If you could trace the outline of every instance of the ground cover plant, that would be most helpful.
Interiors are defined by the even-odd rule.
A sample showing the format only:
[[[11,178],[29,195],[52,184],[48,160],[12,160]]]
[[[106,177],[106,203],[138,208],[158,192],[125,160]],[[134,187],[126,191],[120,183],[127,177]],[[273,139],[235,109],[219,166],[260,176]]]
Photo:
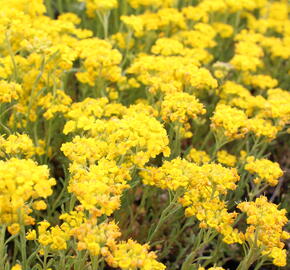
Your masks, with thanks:
[[[156,270],[289,269],[289,225],[287,216],[290,209],[289,174],[290,170],[290,88],[290,4],[286,0],[46,0],[0,0],[0,270]]]

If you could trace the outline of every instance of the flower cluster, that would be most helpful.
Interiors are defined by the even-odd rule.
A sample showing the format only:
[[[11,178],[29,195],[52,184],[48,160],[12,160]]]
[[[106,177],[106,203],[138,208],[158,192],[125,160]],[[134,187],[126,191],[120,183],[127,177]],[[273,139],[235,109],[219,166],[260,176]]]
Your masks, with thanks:
[[[202,164],[210,162],[210,156],[204,151],[198,150],[194,148],[192,148],[186,157],[186,159],[190,161],[199,164],[197,165],[202,165]]]
[[[55,179],[49,177],[49,171],[46,165],[37,165],[33,160],[27,159],[22,159],[12,158],[6,161],[0,161],[0,180],[1,190],[0,195],[1,199],[0,208],[0,223],[8,224],[16,222],[24,224],[34,224],[34,219],[29,215],[32,211],[30,206],[27,203],[31,200],[37,201],[35,200],[42,198],[46,198],[52,194],[52,188],[56,183]]]
[[[185,188],[185,193],[180,197],[180,202],[185,208],[185,216],[196,216],[200,223],[200,227],[211,227],[215,229],[219,232],[224,235],[224,241],[228,243],[238,242],[242,243],[242,234],[233,229],[232,225],[238,213],[228,213],[226,203],[220,199],[222,195],[226,194],[228,190],[234,190],[236,187],[236,183],[239,179],[236,169],[229,169],[217,164],[205,164],[201,166],[189,162],[185,160],[175,159],[169,162],[164,162],[161,168],[147,167],[141,174],[144,184],[155,185],[161,188],[175,190],[179,188]]]
[[[109,161],[105,159],[100,159],[97,165],[91,165],[88,169],[84,166],[75,163],[70,166],[71,179],[68,187],[68,191],[74,193],[84,208],[93,211],[99,211],[99,215],[104,214],[110,216],[114,211],[120,207],[120,197],[123,190],[129,187],[127,184],[126,180],[130,180],[129,172],[126,168],[122,168],[116,165],[115,161]]]
[[[193,119],[197,117],[197,115],[206,113],[205,112],[205,110],[202,104],[198,102],[198,100],[193,96],[186,93],[178,93],[180,92],[172,94],[166,95],[162,103],[161,113],[163,121],[170,121],[174,122],[175,121],[179,122],[184,123],[189,121],[189,119]]]
[[[99,1],[93,0],[78,0],[81,2],[85,2],[87,10],[87,13],[89,17],[93,17],[97,16],[96,12],[99,11],[104,11],[116,8],[118,5],[118,4],[117,0],[103,0]]]
[[[217,152],[217,159],[219,163],[226,165],[230,167],[235,167],[235,166],[237,162],[237,157],[228,153],[227,151],[223,150]]]
[[[23,0],[0,1],[0,264],[3,269],[80,269],[85,270],[114,268],[128,270],[199,269],[222,270],[238,263],[237,270],[262,269],[268,261],[279,267],[287,264],[284,240],[288,240],[286,210],[278,210],[278,204],[289,210],[287,178],[290,112],[289,80],[290,76],[290,13],[288,0],[162,0],[81,0],[65,1]]]
[[[130,239],[126,242],[122,241],[118,242],[117,240],[121,235],[119,227],[113,222],[115,221],[99,223],[97,217],[85,218],[83,211],[70,211],[72,212],[60,215],[60,219],[63,221],[61,225],[52,227],[48,221],[42,221],[38,223],[37,231],[35,230],[29,231],[26,236],[26,240],[37,240],[41,246],[43,253],[45,248],[49,248],[49,252],[55,252],[67,249],[70,239],[76,239],[76,248],[78,251],[87,250],[94,257],[103,256],[108,264],[113,268],[130,269],[152,269],[161,270],[166,269],[164,265],[156,261],[156,254],[153,252],[149,252],[149,244],[142,245]]]
[[[268,201],[266,197],[262,196],[251,202],[243,202],[238,205],[238,208],[243,212],[247,214],[247,223],[248,225],[245,235],[246,240],[248,241],[250,245],[255,245],[262,248],[262,253],[268,256],[273,259],[273,263],[278,266],[286,266],[286,250],[283,248],[285,244],[280,241],[289,239],[290,235],[285,231],[281,228],[288,222],[285,209],[277,210],[278,206]]]
[[[21,85],[12,82],[10,83],[4,80],[1,80],[0,83],[0,102],[3,103],[8,103],[12,101],[12,100],[16,100],[20,98],[18,97],[21,96],[23,90],[22,89]]]
[[[269,185],[274,186],[278,184],[279,177],[280,178],[283,174],[283,172],[280,167],[278,163],[265,159],[255,159],[255,157],[251,156],[250,155],[247,159],[247,163],[245,166],[245,170],[246,170],[256,176],[254,180],[255,183],[257,184],[263,181],[267,182]]]
[[[115,268],[120,267],[121,269],[128,270],[138,269],[143,270],[151,269],[154,270],[165,270],[165,265],[156,261],[156,253],[148,251],[149,247],[148,245],[142,245],[130,239],[126,242],[121,242],[114,246],[111,253],[109,253],[106,259],[109,265]]]
[[[243,111],[233,107],[227,105],[221,104],[219,104],[216,108],[216,109],[212,118],[211,117],[212,124],[212,128],[218,133],[224,134],[229,140],[243,137],[248,132],[247,125],[247,120],[248,120],[246,115]]]

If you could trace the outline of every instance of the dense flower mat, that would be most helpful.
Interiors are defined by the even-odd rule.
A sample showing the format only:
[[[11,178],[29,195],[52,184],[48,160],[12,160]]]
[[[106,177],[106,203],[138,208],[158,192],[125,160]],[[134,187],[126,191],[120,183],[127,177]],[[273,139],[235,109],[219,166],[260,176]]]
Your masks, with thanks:
[[[0,270],[103,270],[108,269],[141,270],[216,270],[227,269],[248,270],[287,268],[287,240],[290,236],[287,230],[287,213],[290,209],[289,176],[290,165],[290,88],[290,6],[288,1],[246,0],[100,0],[0,0],[0,266]]]

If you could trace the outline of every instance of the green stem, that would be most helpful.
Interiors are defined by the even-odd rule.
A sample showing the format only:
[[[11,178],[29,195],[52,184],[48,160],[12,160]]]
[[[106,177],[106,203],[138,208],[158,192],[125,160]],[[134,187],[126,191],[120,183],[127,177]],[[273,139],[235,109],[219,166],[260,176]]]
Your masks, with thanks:
[[[50,158],[49,157],[49,148],[51,144],[52,130],[52,123],[53,119],[49,119],[48,122],[48,126],[46,132],[46,140],[45,144],[46,154],[45,159],[46,157],[46,163],[48,162]]]
[[[21,249],[22,265],[22,270],[28,270],[27,265],[27,259],[26,246],[27,248],[26,244],[26,240],[25,227],[24,225],[21,225],[20,236],[20,245]]]
[[[236,15],[234,29],[234,37],[236,33],[237,34],[239,30],[239,25],[241,21],[241,13],[239,10]]]
[[[11,44],[9,40],[8,34],[6,31],[5,36],[5,37],[7,45],[8,50],[13,66],[13,78],[16,83],[17,81],[18,75],[16,62],[15,61],[14,53],[12,49]]]
[[[249,195],[249,201],[251,201],[257,196],[263,192],[268,186],[269,185],[265,185],[260,188],[261,185],[259,184],[257,185],[255,185],[255,187],[253,191],[253,193],[252,191]]]
[[[182,265],[181,270],[190,270],[191,268],[191,266],[195,259],[198,254],[199,251],[204,249],[207,244],[209,244],[216,236],[218,234],[211,229],[209,229],[205,234],[204,229],[201,229],[198,234],[197,238],[197,242],[195,243],[192,251],[186,258],[183,264]]]
[[[0,265],[3,266],[5,265],[6,255],[5,237],[6,230],[6,227],[7,226],[4,225],[0,226]]]
[[[73,210],[75,206],[75,204],[77,200],[76,196],[73,194],[72,193],[71,198],[69,202],[69,211],[73,211]]]
[[[147,238],[147,242],[151,242],[155,236],[158,232],[160,228],[168,218],[171,215],[176,212],[176,205],[177,199],[178,199],[180,194],[177,192],[176,192],[173,199],[171,200],[169,204],[162,213],[156,226],[153,232],[149,234]],[[173,210],[175,211],[172,211]]]
[[[52,5],[51,0],[45,0],[45,4],[47,9],[47,13],[52,19],[54,17],[54,13]]]
[[[57,8],[60,14],[63,13],[64,9],[63,8],[62,2],[63,4],[63,0],[57,0]]]
[[[182,124],[178,122],[177,123],[177,124],[172,126],[172,132],[176,133],[175,134],[175,136],[174,140],[171,145],[173,146],[171,148],[172,152],[170,158],[171,159],[175,158],[179,156],[180,156],[181,150],[181,135],[180,133]],[[173,138],[173,134],[169,134],[172,136]]]
[[[72,269],[77,270],[82,270],[86,268],[84,267],[86,260],[87,262],[88,253],[85,253],[81,251],[76,251],[77,253],[76,262],[75,260],[74,268]]]
[[[254,262],[258,260],[260,256],[260,251],[257,245],[259,232],[259,228],[257,228],[255,232],[255,237],[253,242],[250,247],[249,251],[242,261],[241,262],[236,270],[248,270]]]
[[[222,147],[228,143],[228,140],[224,137],[222,137],[221,139],[219,135],[215,135],[216,143],[214,147],[214,149],[212,153],[212,160],[214,161],[216,158],[217,153]]]
[[[95,256],[91,256],[92,266],[92,270],[98,270],[99,269],[100,259],[99,258]]]
[[[44,247],[44,255],[43,266],[43,270],[47,270],[47,269],[48,264],[47,266],[48,262],[47,263],[48,256],[48,252],[46,247]]]
[[[187,218],[187,219],[185,223],[180,229],[180,230],[169,237],[168,241],[168,245],[164,248],[163,249],[161,254],[159,254],[159,258],[163,258],[168,255],[174,243],[178,242],[178,240],[181,234],[189,227],[194,225],[195,224],[195,220],[194,222],[193,218]]]
[[[207,134],[204,140],[203,141],[202,146],[201,144],[200,150],[204,150],[204,149],[207,144],[209,140],[212,135],[212,131],[210,130]]]
[[[104,39],[107,39],[109,34],[109,23],[110,11],[108,11],[104,13],[100,12],[97,12],[97,15],[103,27]]]
[[[62,251],[59,252],[60,260],[58,269],[66,270],[64,269],[66,268],[65,265],[66,265],[65,262],[65,253]]]
[[[259,263],[257,263],[254,269],[255,270],[257,270],[261,268],[261,267],[264,263],[266,259],[263,257]]]

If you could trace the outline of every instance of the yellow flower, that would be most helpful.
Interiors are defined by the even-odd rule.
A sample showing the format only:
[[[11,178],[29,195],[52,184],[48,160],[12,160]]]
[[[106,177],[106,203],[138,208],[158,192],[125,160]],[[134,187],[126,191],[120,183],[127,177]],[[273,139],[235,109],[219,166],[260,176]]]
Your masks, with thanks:
[[[243,212],[247,214],[247,224],[249,225],[244,236],[250,245],[257,245],[263,249],[262,254],[263,254],[273,259],[273,263],[278,266],[286,266],[286,251],[287,250],[283,249],[284,245],[281,241],[290,238],[290,235],[283,231],[283,226],[287,224],[288,220],[286,216],[286,209],[278,210],[278,206],[268,201],[265,196],[261,196],[252,202],[244,202],[240,203],[237,207]]]
[[[121,242],[117,244],[107,256],[105,259],[109,265],[115,268],[119,267],[124,270],[131,269],[140,269],[145,270],[149,269],[154,270],[163,270],[167,267],[161,263],[156,260],[157,255],[153,252],[149,252],[149,247],[147,244],[141,245],[134,241],[130,239],[126,242]]]
[[[228,38],[233,35],[233,28],[230,24],[220,23],[217,22],[212,24],[213,27],[218,33],[222,38]]]
[[[22,266],[19,264],[14,265],[11,269],[12,270],[22,270]]]
[[[20,229],[20,224],[18,223],[14,223],[11,225],[7,227],[9,228],[7,228],[9,232],[11,235],[15,235],[19,233]]]
[[[7,137],[6,139],[2,137],[0,137],[0,153],[3,152],[3,155],[16,156],[21,156],[30,157],[34,155],[36,151],[36,149],[32,141],[28,135],[26,134],[19,134],[15,133],[17,134],[12,134]]]
[[[186,159],[190,161],[199,164],[197,165],[201,165],[209,162],[210,161],[210,157],[205,151],[201,151],[194,148],[192,148],[186,157]]]
[[[245,75],[244,78],[243,77],[245,83],[254,87],[264,90],[273,88],[277,86],[278,85],[278,81],[267,75],[259,74],[261,75]]]
[[[152,46],[151,52],[157,55],[159,54],[162,55],[166,56],[173,55],[178,55],[183,54],[184,50],[183,44],[176,40],[168,38],[162,38],[158,39],[153,47]]]
[[[267,117],[274,118],[272,119],[277,119],[279,124],[283,127],[290,119],[290,109],[288,105],[290,101],[290,94],[288,91],[278,88],[274,88],[276,89],[271,89],[267,91],[268,98],[267,99],[268,104],[266,106],[264,111],[264,115]]]
[[[37,237],[36,232],[35,230],[31,230],[27,232],[26,237],[27,240],[36,240]]]
[[[203,104],[199,103],[195,96],[185,93],[181,92],[177,92],[169,95],[166,95],[161,105],[161,115],[164,121],[169,121],[173,122],[175,121],[183,123],[187,122],[191,119],[197,118],[198,114],[199,115],[205,114],[206,110],[204,108]]]
[[[92,164],[103,158],[109,160],[121,160],[127,164],[132,163],[142,167],[152,158],[163,152],[165,157],[169,155],[168,139],[166,131],[158,120],[145,110],[139,106],[132,106],[128,109],[124,108],[121,104],[110,104],[116,106],[109,106],[107,99],[99,99],[97,100],[89,99],[77,104],[73,104],[73,109],[67,116],[75,120],[75,127],[71,121],[68,121],[69,131],[73,131],[74,127],[78,130],[83,130],[87,133],[87,137],[82,137],[76,136],[72,142],[63,144],[61,149],[69,159],[77,163],[85,165],[87,161]],[[67,132],[67,126],[63,129]],[[123,116],[119,115],[123,112]],[[83,116],[79,117],[80,113]]]
[[[56,90],[56,93],[53,95],[49,93],[43,97],[38,100],[38,106],[41,106],[45,111],[43,115],[46,119],[50,119],[54,117],[57,113],[61,113],[64,114],[68,112],[69,108],[69,107],[72,102],[71,98],[67,95],[61,90]]]
[[[257,57],[245,55],[236,54],[232,59],[230,62],[237,70],[246,71],[256,71],[258,68],[263,66],[263,64],[262,60]]]
[[[260,118],[256,117],[258,118],[252,118],[248,120],[248,125],[249,131],[252,131],[255,135],[255,136],[259,137],[263,136],[267,138],[268,140],[272,140],[276,138],[277,136],[278,131],[279,133],[280,128],[273,125],[271,121],[268,121],[264,119]]]
[[[98,256],[101,251],[103,256],[108,253],[103,251],[111,246],[115,249],[115,241],[121,234],[117,225],[113,222],[104,222],[100,224],[97,224],[97,219],[93,218],[91,219],[84,219],[82,223],[70,228],[69,234],[73,236],[77,241],[78,245],[77,246],[78,250],[88,250],[92,256]]]
[[[20,84],[14,83],[13,82],[9,83],[3,80],[0,80],[0,103],[9,103],[13,100],[18,100],[21,95],[23,90]]]
[[[269,185],[274,186],[278,184],[278,180],[283,174],[283,172],[280,167],[278,163],[265,159],[257,159],[256,160],[254,156],[250,156],[246,158],[247,164],[245,165],[245,169],[256,176],[257,176],[254,181],[254,182],[258,184],[262,181],[264,181],[269,184]]]
[[[52,227],[50,227],[50,223],[46,221],[43,221],[38,223],[38,229],[37,227],[38,235],[37,241],[43,246],[47,246],[52,250],[66,250],[67,248],[67,241],[69,240],[70,236],[69,231],[65,230],[58,226]],[[33,230],[26,236],[28,240],[33,240],[36,238],[36,234],[35,230]]]
[[[244,135],[248,132],[247,125],[247,120],[248,120],[246,115],[243,111],[233,107],[226,105],[222,104],[218,104],[216,108],[213,116],[211,119],[212,123],[212,127],[214,131],[219,132],[219,131],[227,137],[232,140],[233,139],[244,137]]]
[[[37,201],[33,202],[33,206],[32,207],[36,210],[43,210],[47,209],[47,204],[42,200]]]
[[[170,161],[164,161],[161,168],[157,168],[153,167],[145,167],[147,168],[139,173],[143,177],[143,182],[148,185],[154,185],[164,189],[167,188],[172,190],[176,190],[180,187],[185,187],[189,185],[190,178],[198,167],[194,164],[187,161],[178,158]]]
[[[31,209],[26,205],[28,201],[37,199],[38,198],[46,198],[52,194],[52,186],[56,185],[55,179],[49,177],[49,171],[47,165],[37,165],[32,159],[22,159],[12,158],[6,161],[0,161],[0,185],[5,188],[1,188],[0,214],[0,223],[4,223],[23,222],[27,224],[33,223],[33,219],[29,216]],[[7,220],[8,215],[9,219]]]
[[[169,7],[173,5],[176,1],[177,0],[162,0],[164,1],[156,0],[144,0],[146,1],[138,0],[128,0],[129,5],[136,9],[142,6],[146,7],[150,6],[165,7]]]
[[[108,42],[95,37],[96,38],[85,39],[78,42],[76,50],[79,54],[80,60],[81,58],[82,68],[76,74],[77,79],[82,83],[86,83],[93,87],[96,83],[98,79],[101,80],[101,79],[112,82],[117,82],[122,79],[120,64],[122,59],[122,55],[117,49],[113,49],[111,44]]]
[[[130,176],[126,168],[119,168],[114,161],[109,161],[105,159],[98,160],[98,165],[91,165],[88,169],[76,164],[72,164],[70,168],[71,177],[68,190],[76,195],[77,198],[85,209],[91,210],[98,209],[102,214],[111,215],[114,211],[120,207],[120,201],[121,195],[124,189],[128,188],[126,181],[130,179]]]
[[[237,161],[237,160],[236,156],[230,154],[226,151],[224,150],[222,150],[217,152],[217,159],[219,163],[226,165],[230,167],[234,167]]]
[[[229,213],[226,207],[226,203],[219,198],[220,195],[227,193],[227,190],[233,190],[237,187],[235,183],[240,180],[236,169],[229,169],[224,167],[219,164],[205,164],[200,166],[178,158],[173,160],[164,162],[162,166],[158,168],[152,167],[146,167],[140,174],[144,183],[150,185],[154,185],[161,188],[175,190],[182,187],[185,191],[183,195],[179,198],[179,202],[185,207],[185,216],[196,216],[201,223],[201,227],[211,227],[215,229],[224,236],[224,241],[228,243],[243,242],[243,234],[233,229],[232,225],[237,215],[235,212]]]
[[[272,259],[273,257],[273,264],[279,267],[284,267],[286,265],[287,261],[286,262],[287,254],[285,249],[281,249],[276,247],[274,247],[269,255]]]
[[[89,17],[95,17],[97,11],[104,11],[116,8],[118,5],[118,4],[117,0],[78,0],[81,2],[85,2],[86,4],[87,9],[87,13]]]

